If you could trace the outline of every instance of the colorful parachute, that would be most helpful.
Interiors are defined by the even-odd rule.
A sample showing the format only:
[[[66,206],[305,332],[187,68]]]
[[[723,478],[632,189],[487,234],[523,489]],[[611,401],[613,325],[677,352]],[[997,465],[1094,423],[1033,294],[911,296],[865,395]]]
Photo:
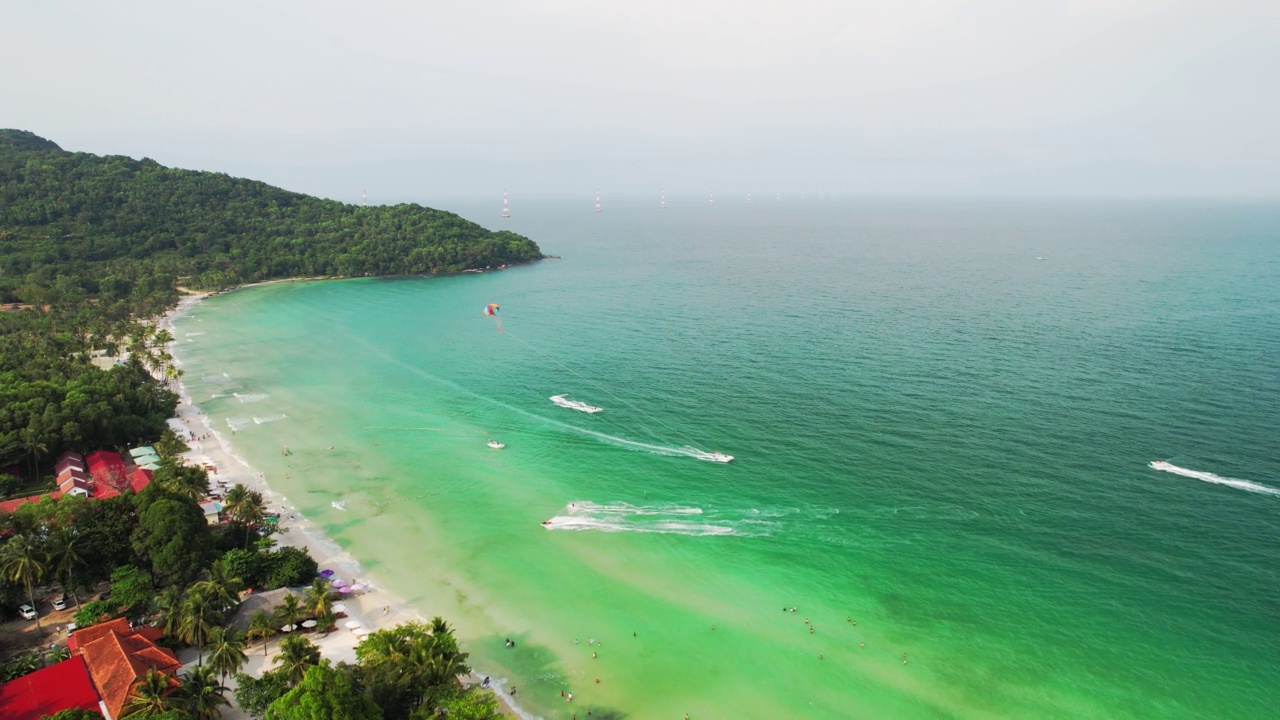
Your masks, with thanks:
[[[490,303],[483,310],[484,315],[492,318],[497,326],[498,332],[503,332],[500,318],[498,317],[499,305]]]

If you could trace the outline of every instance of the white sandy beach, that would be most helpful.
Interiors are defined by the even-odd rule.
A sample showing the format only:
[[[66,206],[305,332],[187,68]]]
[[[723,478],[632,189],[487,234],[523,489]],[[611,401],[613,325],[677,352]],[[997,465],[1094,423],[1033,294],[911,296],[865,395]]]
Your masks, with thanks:
[[[193,404],[180,380],[176,389],[180,396],[175,419],[169,423],[192,448],[186,455],[190,463],[210,468],[210,487],[217,492],[239,483],[262,494],[269,512],[279,512],[278,532],[273,536],[279,544],[305,549],[318,563],[320,568],[334,570],[334,578],[363,586],[365,590],[347,595],[342,599],[348,617],[337,622],[339,629],[325,636],[313,632],[306,637],[320,648],[323,656],[333,662],[356,662],[355,649],[360,639],[344,625],[352,619],[371,631],[393,627],[404,622],[425,620],[425,616],[402,599],[369,581],[356,560],[326,536],[282,496],[271,489],[265,476],[236,454],[227,437],[214,428],[208,417]],[[244,672],[256,677],[271,667],[271,656],[280,638],[280,633],[269,641],[268,657],[264,659],[260,643],[253,643]],[[211,294],[197,293],[186,296],[157,323],[174,335],[173,322]],[[531,720],[535,717],[514,706],[495,678],[494,691],[508,713]],[[233,706],[222,714],[229,718],[249,717]],[[184,653],[181,660],[195,664],[195,652],[190,650],[190,659]],[[482,675],[476,672],[473,681],[478,682]],[[191,435],[204,440],[190,442]],[[177,342],[169,346],[172,354]],[[175,362],[181,368],[181,361],[175,357]]]

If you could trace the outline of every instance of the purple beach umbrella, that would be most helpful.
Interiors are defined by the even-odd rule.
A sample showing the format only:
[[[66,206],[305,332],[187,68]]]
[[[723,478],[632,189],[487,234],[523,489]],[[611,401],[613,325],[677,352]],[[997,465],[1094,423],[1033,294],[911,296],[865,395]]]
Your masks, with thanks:
[[[319,571],[318,575],[321,577],[328,578],[332,577],[335,573],[335,571],[328,569],[324,569]]]

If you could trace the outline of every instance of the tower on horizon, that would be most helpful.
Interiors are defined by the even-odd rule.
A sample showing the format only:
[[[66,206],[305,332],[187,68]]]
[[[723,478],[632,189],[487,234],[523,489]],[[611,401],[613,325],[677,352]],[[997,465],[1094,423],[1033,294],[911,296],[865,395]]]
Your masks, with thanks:
[[[714,198],[714,191],[711,191],[709,199],[709,206],[714,206],[715,203]]]
[[[367,188],[362,191],[362,207],[367,207]]]
[[[601,212],[600,192],[597,188],[596,193],[595,206],[594,210],[597,214]]]
[[[501,216],[504,219],[510,219],[510,214],[508,202],[507,190],[508,189],[504,188],[503,195],[503,206]]]
[[[751,192],[752,191],[748,190],[746,196],[746,204],[751,204],[752,202]]]
[[[665,190],[662,190],[660,200],[660,209],[666,209]]]

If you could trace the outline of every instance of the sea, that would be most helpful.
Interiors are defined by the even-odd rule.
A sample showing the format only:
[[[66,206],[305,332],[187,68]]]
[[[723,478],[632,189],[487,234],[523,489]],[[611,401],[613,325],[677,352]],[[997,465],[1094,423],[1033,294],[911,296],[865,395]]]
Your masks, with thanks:
[[[531,236],[554,259],[476,274],[273,283],[211,297],[175,324],[185,387],[222,435],[294,507],[360,562],[367,579],[455,626],[473,667],[513,696],[525,715],[547,718],[1270,718],[1280,709],[1280,203],[1219,200],[1017,200],[841,198],[718,198],[619,199],[594,212],[592,197],[518,201],[506,221],[493,199],[443,204],[468,219]],[[550,402],[557,394],[603,409],[590,414]]]

